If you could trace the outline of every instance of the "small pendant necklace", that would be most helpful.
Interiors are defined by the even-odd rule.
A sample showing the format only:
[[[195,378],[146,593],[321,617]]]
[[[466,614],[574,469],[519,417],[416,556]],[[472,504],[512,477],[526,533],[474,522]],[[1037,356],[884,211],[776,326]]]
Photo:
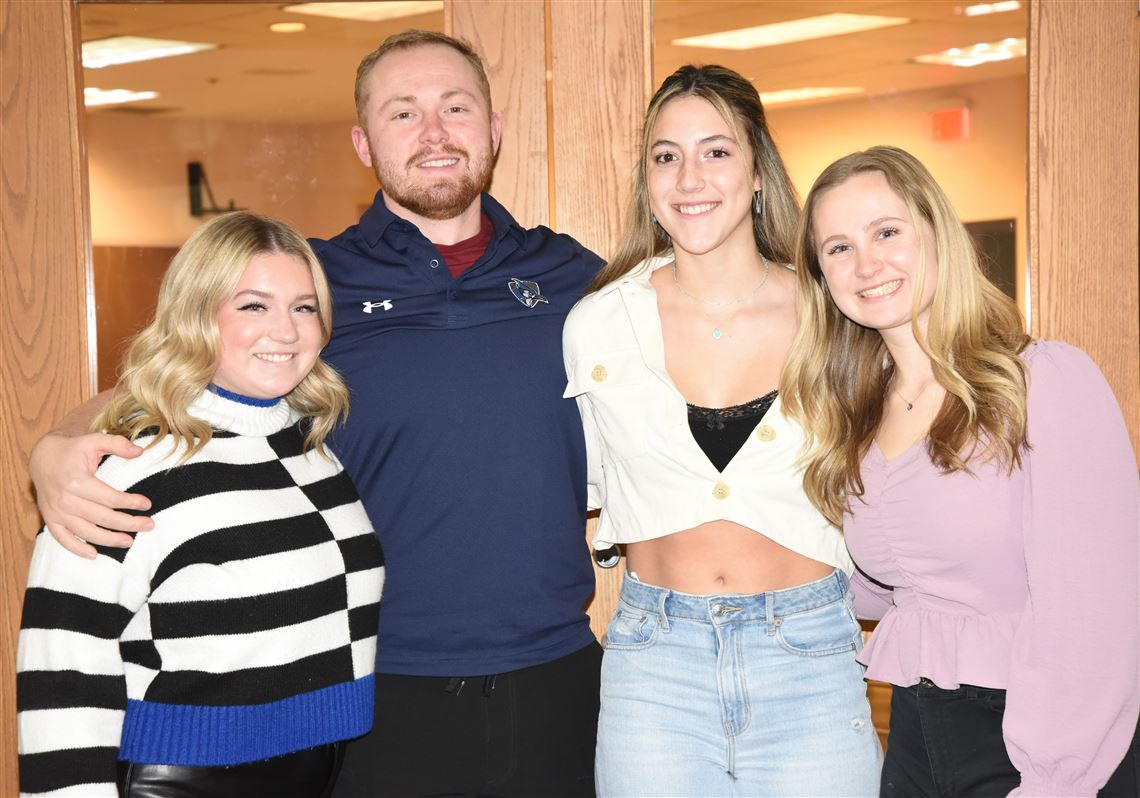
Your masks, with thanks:
[[[712,300],[700,298],[688,292],[679,281],[677,269],[675,262],[671,265],[672,279],[678,289],[685,297],[694,302],[718,308],[732,308],[752,299],[765,284],[769,276],[770,268],[770,262],[762,255],[764,266],[764,273],[758,284],[748,293],[734,299],[724,300]],[[725,336],[726,332],[720,324],[714,324],[711,336],[714,340],[720,340]]]
[[[898,389],[893,386],[892,387],[893,392],[903,401],[908,412],[912,410],[915,402],[917,402],[925,392],[930,383],[928,381],[915,397],[913,401],[907,400]]]

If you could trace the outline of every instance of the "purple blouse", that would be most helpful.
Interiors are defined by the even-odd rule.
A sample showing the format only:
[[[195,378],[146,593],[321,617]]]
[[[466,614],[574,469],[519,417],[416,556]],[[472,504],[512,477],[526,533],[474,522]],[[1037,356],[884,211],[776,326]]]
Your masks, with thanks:
[[[945,689],[967,684],[1008,690],[1003,729],[1007,752],[1023,778],[1014,796],[1093,796],[1115,770],[1135,732],[1140,700],[1140,479],[1121,411],[1099,369],[1082,351],[1060,342],[1037,341],[1022,354],[1029,368],[1028,442],[1022,468],[1010,476],[989,464],[971,465],[974,473],[942,473],[932,465],[923,440],[889,461],[874,444],[861,464],[865,493],[845,520],[846,541],[858,568],[852,582],[859,617],[881,620],[860,657],[869,677],[907,687],[926,677]]]

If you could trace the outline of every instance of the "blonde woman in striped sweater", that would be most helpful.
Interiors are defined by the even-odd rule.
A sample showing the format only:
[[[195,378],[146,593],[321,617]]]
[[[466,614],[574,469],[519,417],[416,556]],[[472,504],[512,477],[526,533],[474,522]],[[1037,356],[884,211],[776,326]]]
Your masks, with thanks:
[[[128,436],[145,451],[135,459],[107,458],[98,476],[116,489],[143,491],[151,500],[155,529],[126,550],[100,547],[94,560],[77,559],[46,533],[36,537],[17,658],[21,794],[149,797],[272,795],[312,798],[329,794],[339,766],[342,742],[371,729],[377,611],[384,570],[379,544],[350,480],[322,443],[348,409],[348,392],[340,377],[318,357],[331,332],[330,291],[315,256],[300,234],[278,221],[240,211],[219,217],[196,232],[174,258],[161,286],[155,320],[132,341],[114,397],[95,422],[96,430]]]

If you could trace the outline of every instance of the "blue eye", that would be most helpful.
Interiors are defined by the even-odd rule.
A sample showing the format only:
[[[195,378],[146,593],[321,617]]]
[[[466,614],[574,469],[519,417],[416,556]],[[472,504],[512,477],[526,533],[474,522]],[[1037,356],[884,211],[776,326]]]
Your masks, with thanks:
[[[266,310],[266,305],[260,302],[250,302],[238,308],[239,311],[261,311]]]

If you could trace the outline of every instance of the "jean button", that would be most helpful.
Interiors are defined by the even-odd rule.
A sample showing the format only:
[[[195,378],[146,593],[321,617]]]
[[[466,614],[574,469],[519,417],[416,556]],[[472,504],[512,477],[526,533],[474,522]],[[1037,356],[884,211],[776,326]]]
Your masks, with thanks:
[[[719,617],[724,615],[726,611],[725,605],[719,603],[715,603],[711,606],[711,610],[714,615]]]

